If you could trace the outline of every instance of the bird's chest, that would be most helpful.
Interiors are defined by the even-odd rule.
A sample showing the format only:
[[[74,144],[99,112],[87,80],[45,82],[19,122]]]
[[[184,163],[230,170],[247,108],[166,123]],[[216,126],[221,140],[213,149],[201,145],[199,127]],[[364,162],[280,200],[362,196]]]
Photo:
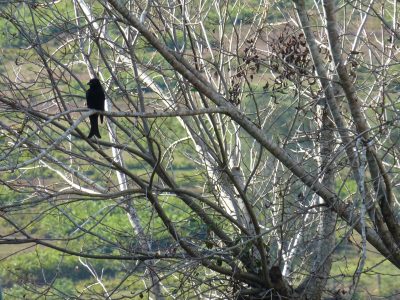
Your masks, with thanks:
[[[87,104],[88,108],[97,109],[101,109],[104,101],[104,96],[102,93],[95,90],[89,89],[87,92],[86,96],[87,100]]]

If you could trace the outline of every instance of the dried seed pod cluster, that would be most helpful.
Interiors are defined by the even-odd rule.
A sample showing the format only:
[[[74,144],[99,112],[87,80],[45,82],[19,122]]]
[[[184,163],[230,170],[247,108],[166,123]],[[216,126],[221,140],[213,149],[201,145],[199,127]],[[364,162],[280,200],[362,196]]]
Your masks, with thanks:
[[[314,84],[315,80],[313,79],[314,69],[306,42],[305,35],[301,32],[294,32],[290,26],[286,25],[277,37],[273,38],[270,42],[271,51],[272,55],[270,61],[270,68],[276,75],[273,85],[273,91],[278,91],[283,88],[287,87],[287,81],[298,82],[306,78],[310,84]],[[264,90],[268,89],[268,85],[264,86]]]
[[[239,105],[240,103],[241,84],[245,78],[248,80],[253,80],[255,74],[259,72],[260,68],[260,58],[257,52],[254,39],[246,39],[245,44],[244,55],[242,59],[244,61],[238,67],[235,74],[231,77],[230,86],[228,93],[228,101],[235,105]]]

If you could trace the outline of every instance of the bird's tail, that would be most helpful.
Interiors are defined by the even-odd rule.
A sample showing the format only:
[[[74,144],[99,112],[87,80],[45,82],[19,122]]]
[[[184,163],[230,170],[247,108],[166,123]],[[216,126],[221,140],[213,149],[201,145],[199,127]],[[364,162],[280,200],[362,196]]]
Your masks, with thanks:
[[[89,116],[90,120],[91,127],[90,130],[88,137],[89,139],[94,136],[101,138],[101,136],[99,132],[98,123],[98,115],[96,114]]]

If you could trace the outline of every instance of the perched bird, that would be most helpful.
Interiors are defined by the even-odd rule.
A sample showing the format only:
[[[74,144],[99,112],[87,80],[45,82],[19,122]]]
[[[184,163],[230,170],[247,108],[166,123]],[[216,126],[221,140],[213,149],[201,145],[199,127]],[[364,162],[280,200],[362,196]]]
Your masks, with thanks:
[[[97,78],[93,78],[88,82],[89,88],[86,93],[87,105],[88,108],[93,109],[104,111],[105,95],[102,87],[100,82]],[[98,120],[99,114],[94,114],[90,116],[89,115],[91,128],[89,133],[88,138],[95,136],[101,138],[99,131],[98,124]],[[101,124],[103,122],[103,115],[100,115]]]

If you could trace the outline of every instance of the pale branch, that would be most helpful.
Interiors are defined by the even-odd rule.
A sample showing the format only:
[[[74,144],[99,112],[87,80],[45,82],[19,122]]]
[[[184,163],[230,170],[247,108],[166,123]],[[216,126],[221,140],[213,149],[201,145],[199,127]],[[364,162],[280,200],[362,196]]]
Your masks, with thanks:
[[[314,35],[309,20],[304,0],[295,0],[294,2],[302,28],[306,36],[308,46],[318,75],[330,110],[332,114],[336,127],[337,127],[342,140],[345,145],[354,145],[354,139],[349,134],[347,125],[343,118],[337,102],[333,88],[328,80],[327,74],[323,66],[323,62],[318,50]],[[387,231],[380,216],[376,213],[375,221],[379,234],[380,235],[376,235],[376,243],[374,246],[383,254],[387,257],[392,257],[391,259],[397,262],[397,265],[400,265],[400,256],[397,251],[393,251],[395,248],[390,237],[387,237]],[[354,178],[358,181],[359,174],[358,170],[359,164],[356,153],[353,151],[354,147],[345,147],[346,151],[353,173]],[[361,234],[362,230],[361,226],[356,230]],[[364,131],[364,135],[368,135],[368,131]],[[334,26],[331,21],[329,26]],[[397,258],[392,258],[394,253]],[[347,221],[351,224],[351,218]],[[340,217],[342,215],[337,211]]]
[[[386,224],[392,237],[397,242],[397,249],[400,245],[400,226],[397,222],[393,210],[393,197],[391,187],[385,185],[392,185],[388,180],[383,180],[382,175],[387,173],[384,169],[382,173],[378,165],[380,160],[375,151],[373,143],[370,143],[369,128],[361,107],[361,102],[358,97],[343,60],[341,56],[339,34],[337,29],[336,14],[336,6],[334,1],[330,0],[324,0],[323,3],[324,10],[327,21],[327,32],[332,56],[340,82],[347,99],[352,117],[358,133],[365,132],[362,136],[363,141],[367,146],[367,156],[368,166],[373,182],[374,189],[377,194],[378,201]],[[395,255],[400,261],[400,251],[396,251]]]
[[[4,167],[0,167],[0,171],[14,170],[17,169],[25,167],[39,160],[46,155],[55,148],[62,142],[67,139],[67,137],[73,130],[77,129],[78,125],[85,119],[93,113],[89,112],[86,112],[79,118],[59,137],[50,145],[45,149],[41,150],[39,154],[32,158],[25,161],[21,163]],[[22,139],[19,143],[22,144],[29,138],[27,137]]]

